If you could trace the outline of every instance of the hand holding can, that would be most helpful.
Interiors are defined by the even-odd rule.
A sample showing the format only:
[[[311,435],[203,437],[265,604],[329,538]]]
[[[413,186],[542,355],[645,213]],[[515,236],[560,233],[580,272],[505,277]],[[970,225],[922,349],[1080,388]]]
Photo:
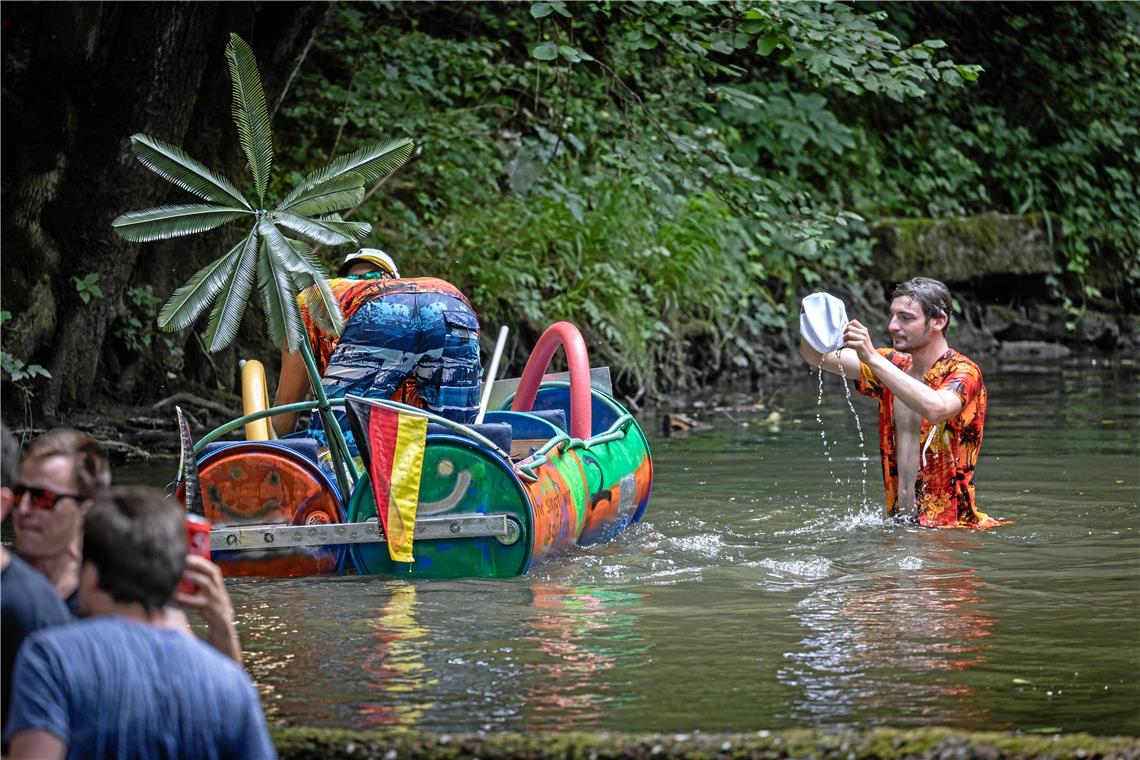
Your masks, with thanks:
[[[210,559],[210,537],[211,523],[203,517],[192,514],[186,514],[184,519],[187,535],[188,555],[202,557],[206,559]],[[197,584],[187,579],[184,575],[180,582],[176,593],[192,595],[197,593],[199,589]]]

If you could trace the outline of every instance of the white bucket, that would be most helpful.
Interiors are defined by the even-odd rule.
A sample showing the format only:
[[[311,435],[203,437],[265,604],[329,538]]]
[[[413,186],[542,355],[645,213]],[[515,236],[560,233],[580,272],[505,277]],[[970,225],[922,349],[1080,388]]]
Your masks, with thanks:
[[[845,307],[842,301],[828,293],[818,292],[805,297],[801,303],[800,327],[801,337],[813,348],[822,354],[837,350],[844,346],[843,333],[848,320]]]

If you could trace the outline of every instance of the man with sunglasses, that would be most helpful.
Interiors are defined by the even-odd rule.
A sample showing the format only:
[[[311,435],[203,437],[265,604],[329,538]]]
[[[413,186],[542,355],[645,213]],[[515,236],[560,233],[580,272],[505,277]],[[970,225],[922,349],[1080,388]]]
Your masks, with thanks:
[[[47,579],[21,559],[0,546],[0,632],[0,726],[7,726],[14,663],[19,648],[26,637],[37,630],[70,622],[72,616]],[[12,487],[18,474],[20,451],[19,443],[6,427],[0,426],[0,523],[6,518],[14,502]],[[8,748],[5,742],[0,751],[6,754]]]
[[[97,490],[111,484],[110,466],[102,446],[91,436],[71,429],[57,429],[44,434],[29,446],[20,467],[20,480],[11,487],[17,552],[34,568],[46,577],[73,616],[80,616],[77,591],[79,584],[84,517]],[[242,658],[240,644],[234,625],[233,609],[220,569],[207,559],[196,556],[187,561],[186,578],[197,590],[193,593],[179,592],[173,600],[182,608],[196,610],[207,623],[209,643],[239,663]],[[167,615],[169,627],[189,630],[189,622],[181,608],[170,606]]]
[[[271,758],[276,757],[255,687],[239,665],[196,637],[168,628],[164,608],[181,579],[188,555],[182,510],[156,489],[138,486],[104,489],[85,505],[78,597],[86,619],[32,633],[19,652],[14,669],[12,709],[5,732],[12,758],[160,757]]]
[[[78,614],[77,590],[79,583],[84,518],[96,490],[111,485],[110,466],[102,446],[92,437],[74,430],[61,429],[48,432],[36,439],[28,448],[21,463],[19,481],[13,485],[15,541],[18,554],[46,577],[74,614]]]

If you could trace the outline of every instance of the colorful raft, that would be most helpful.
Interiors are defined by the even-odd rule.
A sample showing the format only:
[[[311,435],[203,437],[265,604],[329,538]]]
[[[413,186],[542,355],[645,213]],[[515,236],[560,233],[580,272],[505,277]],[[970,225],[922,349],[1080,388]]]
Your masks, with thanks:
[[[648,502],[654,473],[647,441],[637,421],[609,394],[591,386],[584,342],[573,324],[555,323],[539,340],[514,394],[476,426],[463,426],[415,409],[429,418],[411,563],[393,561],[384,540],[369,479],[352,472],[333,477],[320,465],[315,441],[307,439],[213,443],[224,434],[286,409],[303,406],[325,412],[339,404],[325,400],[255,411],[208,434],[195,448],[202,511],[214,526],[211,533],[212,554],[227,575],[292,576],[339,574],[351,567],[357,573],[433,578],[517,576],[577,547],[607,541],[641,519]],[[544,380],[544,373],[558,346],[564,346],[570,370],[568,382]],[[406,411],[411,410],[393,402],[379,402]]]

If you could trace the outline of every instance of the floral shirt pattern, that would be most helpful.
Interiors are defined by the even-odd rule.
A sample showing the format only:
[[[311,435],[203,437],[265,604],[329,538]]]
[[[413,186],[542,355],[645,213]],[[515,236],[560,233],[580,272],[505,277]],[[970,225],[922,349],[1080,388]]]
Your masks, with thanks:
[[[923,382],[932,389],[952,391],[961,400],[962,408],[958,415],[935,425],[923,418],[919,436],[920,454],[915,493],[919,509],[919,524],[929,527],[963,527],[986,528],[1001,524],[978,510],[975,497],[974,474],[980,451],[987,405],[987,394],[979,367],[970,359],[954,349],[948,349],[924,375]],[[865,362],[856,385],[858,392],[879,400],[880,453],[886,494],[886,512],[892,516],[898,508],[898,466],[895,440],[893,392],[875,377]],[[912,367],[912,356],[890,349],[879,349],[879,353],[905,372]]]

